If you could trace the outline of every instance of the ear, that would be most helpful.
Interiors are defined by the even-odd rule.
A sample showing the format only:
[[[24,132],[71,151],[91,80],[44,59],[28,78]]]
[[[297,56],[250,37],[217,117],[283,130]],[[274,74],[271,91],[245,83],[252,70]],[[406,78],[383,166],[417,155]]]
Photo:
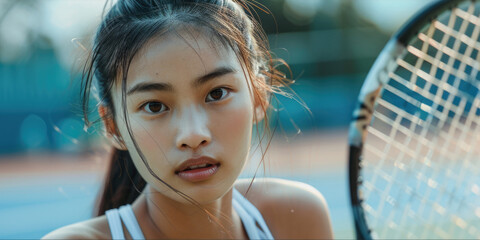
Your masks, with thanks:
[[[254,115],[255,113],[254,119],[254,123],[257,124],[260,122],[265,118],[266,112],[269,106],[268,95],[267,91],[260,86],[254,90]],[[260,78],[256,81],[258,81],[261,83],[258,85],[263,85],[265,82],[265,77],[261,75],[256,77]]]
[[[119,134],[116,129],[117,129],[111,113],[107,107],[101,104],[98,108],[99,117],[100,116],[105,127],[106,133],[106,137],[114,147],[120,150],[127,150],[127,149],[123,141],[121,136]]]

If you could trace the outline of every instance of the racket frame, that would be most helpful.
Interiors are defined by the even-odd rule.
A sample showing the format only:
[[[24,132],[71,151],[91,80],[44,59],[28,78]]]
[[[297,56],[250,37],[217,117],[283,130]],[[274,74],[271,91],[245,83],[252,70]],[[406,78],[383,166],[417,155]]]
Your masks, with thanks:
[[[353,114],[353,118],[349,130],[349,153],[348,158],[349,188],[356,238],[368,240],[372,239],[371,232],[367,223],[364,210],[362,206],[362,198],[360,197],[359,186],[363,183],[360,177],[363,145],[366,135],[367,128],[370,124],[374,109],[375,100],[384,83],[389,78],[383,78],[383,80],[378,77],[382,72],[388,72],[392,66],[385,64],[394,60],[407,45],[412,37],[417,35],[421,28],[441,14],[445,9],[452,9],[461,2],[465,2],[465,0],[440,0],[431,3],[418,12],[405,23],[392,37],[381,52],[375,61],[370,70],[361,89],[358,101],[359,103]]]

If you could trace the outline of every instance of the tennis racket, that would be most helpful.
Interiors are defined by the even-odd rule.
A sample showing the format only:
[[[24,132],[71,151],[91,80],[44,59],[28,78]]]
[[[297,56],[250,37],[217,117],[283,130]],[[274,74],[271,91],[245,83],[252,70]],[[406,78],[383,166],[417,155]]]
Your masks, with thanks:
[[[381,52],[367,76],[359,95],[359,104],[354,112],[349,134],[349,181],[352,206],[356,232],[359,239],[393,238],[402,239],[410,238],[449,239],[455,238],[468,239],[480,239],[480,75],[480,0],[450,0],[434,2],[416,15],[396,33]]]

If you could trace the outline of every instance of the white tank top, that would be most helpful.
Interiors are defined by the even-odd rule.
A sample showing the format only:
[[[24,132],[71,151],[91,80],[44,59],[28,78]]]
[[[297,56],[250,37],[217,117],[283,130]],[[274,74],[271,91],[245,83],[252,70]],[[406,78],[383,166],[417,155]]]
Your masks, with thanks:
[[[256,207],[245,198],[233,187],[233,196],[232,203],[235,210],[240,217],[249,239],[274,239],[268,228],[261,214]],[[122,221],[130,235],[134,239],[145,239],[131,207],[129,203],[117,209],[113,209],[106,211],[106,215],[110,228],[112,239],[125,239],[122,225]]]

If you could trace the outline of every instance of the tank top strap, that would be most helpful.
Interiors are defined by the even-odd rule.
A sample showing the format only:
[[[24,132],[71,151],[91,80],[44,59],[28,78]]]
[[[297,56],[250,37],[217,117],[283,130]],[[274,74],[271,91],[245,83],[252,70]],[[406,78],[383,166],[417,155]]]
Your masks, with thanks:
[[[269,229],[260,212],[257,208],[244,197],[233,187],[233,206],[241,218],[248,235],[250,239],[274,239]]]
[[[125,238],[123,231],[123,229],[118,209],[113,209],[106,211],[105,215],[106,215],[110,230],[112,239],[115,239],[124,240]]]
[[[256,225],[254,220],[245,210],[234,198],[232,202],[234,208],[237,213],[241,219],[241,220],[249,238],[250,239],[260,239],[259,231]]]
[[[129,204],[122,206],[119,208],[119,212],[120,216],[133,240],[134,239],[145,239],[134,213],[132,209],[130,204]]]

